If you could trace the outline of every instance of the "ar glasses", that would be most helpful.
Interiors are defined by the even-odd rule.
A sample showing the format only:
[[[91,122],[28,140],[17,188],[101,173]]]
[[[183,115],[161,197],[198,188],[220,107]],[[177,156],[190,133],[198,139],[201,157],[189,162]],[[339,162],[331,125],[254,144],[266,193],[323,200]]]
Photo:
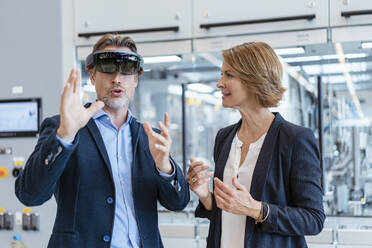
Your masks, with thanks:
[[[133,52],[117,50],[99,50],[87,56],[86,63],[86,69],[88,70],[94,68],[98,71],[104,73],[112,73],[119,72],[124,75],[142,74],[143,61],[142,57],[138,54]]]

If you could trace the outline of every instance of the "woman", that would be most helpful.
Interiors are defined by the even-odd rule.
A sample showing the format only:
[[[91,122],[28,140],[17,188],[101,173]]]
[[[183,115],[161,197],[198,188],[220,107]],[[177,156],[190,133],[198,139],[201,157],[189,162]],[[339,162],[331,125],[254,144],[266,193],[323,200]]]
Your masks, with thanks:
[[[237,123],[219,130],[216,137],[214,151],[215,170],[214,175],[214,193],[209,192],[208,182],[212,173],[204,171],[209,167],[200,162],[190,159],[191,162],[187,177],[191,190],[199,197],[200,201],[195,213],[196,217],[209,218],[210,224],[207,247],[237,248],[246,247],[291,247],[298,248],[307,247],[304,236],[317,234],[322,230],[325,217],[322,204],[321,173],[318,148],[312,130],[288,122],[278,113],[271,113],[268,108],[277,106],[285,90],[281,85],[282,68],[277,56],[271,47],[264,43],[249,42],[223,51],[223,61],[220,79],[216,86],[221,89],[223,106],[236,109],[240,112],[242,119]]]

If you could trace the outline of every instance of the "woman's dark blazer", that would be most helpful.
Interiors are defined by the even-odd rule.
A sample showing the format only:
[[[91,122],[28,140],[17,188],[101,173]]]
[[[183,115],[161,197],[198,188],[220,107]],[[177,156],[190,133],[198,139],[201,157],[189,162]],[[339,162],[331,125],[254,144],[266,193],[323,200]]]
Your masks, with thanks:
[[[270,211],[268,219],[263,223],[256,224],[253,218],[247,217],[244,241],[244,247],[257,248],[257,247],[298,248],[308,247],[303,235],[316,235],[322,230],[325,217],[322,204],[321,171],[317,143],[311,130],[303,127],[298,126],[284,120],[279,113],[275,113],[275,117],[269,129],[258,157],[251,184],[250,193],[255,200],[269,203]],[[240,122],[219,130],[216,137],[214,151],[215,170],[214,176],[222,180],[225,166],[229,155],[232,142],[235,135],[241,124]],[[207,243],[207,248],[219,248],[221,236],[221,210],[217,206],[213,196],[213,208],[208,212],[200,202],[195,212],[196,217],[208,218],[210,222],[209,232]],[[227,233],[235,230],[223,230]]]

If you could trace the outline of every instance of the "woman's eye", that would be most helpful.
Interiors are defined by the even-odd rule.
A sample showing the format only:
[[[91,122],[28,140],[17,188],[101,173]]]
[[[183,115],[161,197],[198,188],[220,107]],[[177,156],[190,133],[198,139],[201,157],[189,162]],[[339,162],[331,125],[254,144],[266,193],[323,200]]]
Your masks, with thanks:
[[[221,77],[224,76],[228,77],[229,78],[233,77],[232,74],[231,74],[227,72],[223,73],[221,71]]]

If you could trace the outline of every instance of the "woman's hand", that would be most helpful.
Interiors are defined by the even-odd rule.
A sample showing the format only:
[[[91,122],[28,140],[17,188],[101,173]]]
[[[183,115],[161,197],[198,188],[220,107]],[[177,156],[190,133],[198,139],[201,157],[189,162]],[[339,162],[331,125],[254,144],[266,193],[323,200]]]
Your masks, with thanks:
[[[187,180],[190,186],[190,188],[200,199],[207,210],[211,210],[212,208],[212,198],[211,193],[209,190],[208,182],[210,181],[211,176],[213,176],[213,172],[206,172],[206,170],[210,167],[207,165],[203,165],[205,164],[201,161],[195,161],[195,159],[194,158],[190,158],[190,164],[187,176]]]
[[[252,217],[256,220],[260,220],[261,202],[254,200],[248,190],[242,185],[241,185],[236,176],[232,180],[233,188],[230,187],[217,178],[214,178],[214,195],[216,202],[217,206],[221,209],[227,212],[239,215],[244,215]]]

